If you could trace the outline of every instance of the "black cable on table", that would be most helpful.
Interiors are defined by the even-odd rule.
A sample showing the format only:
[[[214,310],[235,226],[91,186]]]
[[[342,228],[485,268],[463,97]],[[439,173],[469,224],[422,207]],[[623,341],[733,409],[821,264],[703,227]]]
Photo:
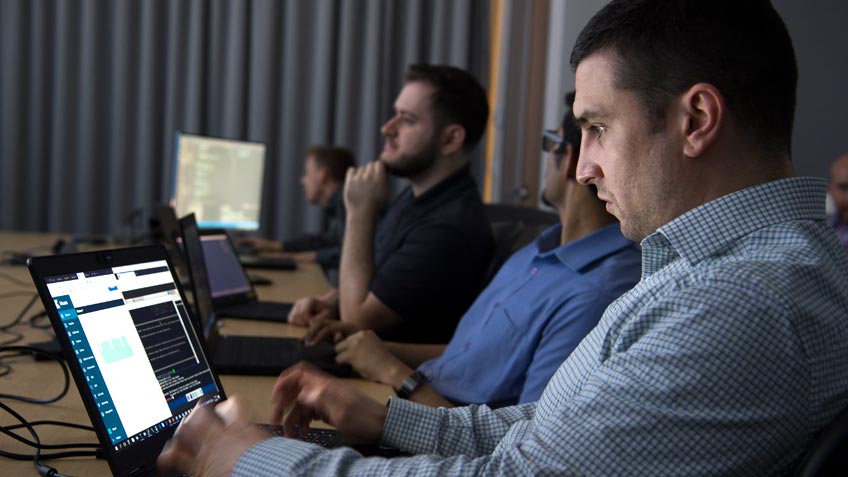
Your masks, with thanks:
[[[26,287],[32,287],[33,283],[29,281],[23,281],[18,279],[11,275],[7,274],[3,272],[0,272],[0,278],[3,278],[11,282],[16,285]]]
[[[33,398],[25,396],[0,393],[0,399],[15,400],[35,404],[48,404],[58,401],[66,395],[70,386],[70,375],[63,361],[51,353],[31,346],[4,346],[0,348],[0,354],[9,353],[15,353],[15,355],[30,353],[35,353],[44,356],[58,364],[62,370],[64,381],[62,391],[56,396],[48,398],[42,399]],[[0,356],[0,364],[4,358],[9,356]]]
[[[23,335],[17,332],[9,331],[9,329],[22,323],[29,309],[35,304],[39,297],[37,293],[32,295],[32,297],[13,321],[4,325],[0,325],[0,332],[12,335],[12,337],[0,343],[0,347],[10,345],[20,341],[23,339]]]
[[[41,425],[52,425],[87,430],[93,430],[93,428],[79,424],[48,420],[42,420],[31,423],[5,403],[0,402],[0,408],[16,419],[20,423],[9,426],[0,426],[0,433],[35,449],[34,454],[25,454],[0,450],[0,457],[4,457],[17,460],[32,460],[33,464],[40,475],[48,477],[63,477],[54,467],[40,463],[41,460],[65,458],[70,457],[102,456],[102,449],[96,443],[42,444],[35,427]],[[2,362],[3,357],[8,357],[10,352],[16,355],[28,353],[34,353],[43,355],[59,364],[63,372],[63,387],[60,393],[55,396],[46,398],[36,398],[27,396],[6,394],[0,394],[0,399],[20,401],[35,404],[44,404],[56,402],[66,395],[70,386],[70,375],[63,361],[50,353],[30,346],[2,346],[0,353],[6,356],[0,357],[0,366],[10,369],[7,363]],[[25,428],[33,438],[30,440],[12,431]],[[41,453],[41,449],[48,450],[65,450],[60,452]]]

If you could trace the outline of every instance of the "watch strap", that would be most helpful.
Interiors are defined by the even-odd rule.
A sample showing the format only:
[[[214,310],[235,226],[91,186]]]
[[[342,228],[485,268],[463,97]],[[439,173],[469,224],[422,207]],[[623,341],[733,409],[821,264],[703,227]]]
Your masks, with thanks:
[[[399,388],[395,390],[398,397],[406,399],[419,387],[428,381],[426,377],[421,371],[415,371],[404,380]]]

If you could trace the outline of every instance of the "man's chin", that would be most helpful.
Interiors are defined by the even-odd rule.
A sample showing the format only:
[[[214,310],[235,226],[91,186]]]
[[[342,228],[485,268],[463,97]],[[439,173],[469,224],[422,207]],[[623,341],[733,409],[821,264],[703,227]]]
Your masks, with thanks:
[[[383,153],[377,159],[377,161],[382,163],[385,167],[387,171],[394,174],[397,169],[398,159],[394,156]]]
[[[379,159],[384,165],[389,173],[397,177],[406,178],[413,178],[424,172],[432,166],[434,162],[435,158],[426,159],[421,156],[404,156],[406,155],[388,156],[382,153]]]
[[[397,165],[388,162],[381,159],[388,173],[396,177],[406,178],[412,175],[402,168],[397,167]]]

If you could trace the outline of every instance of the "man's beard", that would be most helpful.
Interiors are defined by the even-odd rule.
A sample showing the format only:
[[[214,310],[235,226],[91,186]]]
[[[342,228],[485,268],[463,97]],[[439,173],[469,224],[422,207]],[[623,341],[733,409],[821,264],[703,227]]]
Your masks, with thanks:
[[[390,163],[384,160],[382,160],[387,170],[394,176],[406,178],[417,176],[431,167],[435,161],[437,155],[439,138],[435,134],[432,139],[417,152],[409,155],[401,155],[396,162]]]

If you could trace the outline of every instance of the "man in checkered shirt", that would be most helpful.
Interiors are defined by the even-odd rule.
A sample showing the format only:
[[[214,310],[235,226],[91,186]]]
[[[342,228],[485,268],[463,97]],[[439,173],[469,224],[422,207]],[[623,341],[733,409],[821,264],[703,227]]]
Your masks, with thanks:
[[[575,115],[584,132],[577,174],[579,182],[595,185],[608,210],[620,219],[622,233],[643,246],[642,281],[608,307],[600,322],[556,372],[538,402],[493,410],[483,405],[437,410],[396,398],[379,404],[344,382],[303,366],[283,372],[275,388],[272,421],[283,421],[292,437],[313,418],[321,418],[354,439],[397,448],[413,456],[393,459],[366,458],[348,448],[328,450],[291,439],[270,437],[248,423],[237,404],[199,409],[183,423],[159,463],[208,475],[680,475],[770,475],[791,473],[819,432],[848,402],[848,258],[825,221],[825,180],[791,177],[790,144],[798,75],[791,40],[780,17],[767,0],[615,0],[598,13],[581,32],[571,57],[576,73]]]

